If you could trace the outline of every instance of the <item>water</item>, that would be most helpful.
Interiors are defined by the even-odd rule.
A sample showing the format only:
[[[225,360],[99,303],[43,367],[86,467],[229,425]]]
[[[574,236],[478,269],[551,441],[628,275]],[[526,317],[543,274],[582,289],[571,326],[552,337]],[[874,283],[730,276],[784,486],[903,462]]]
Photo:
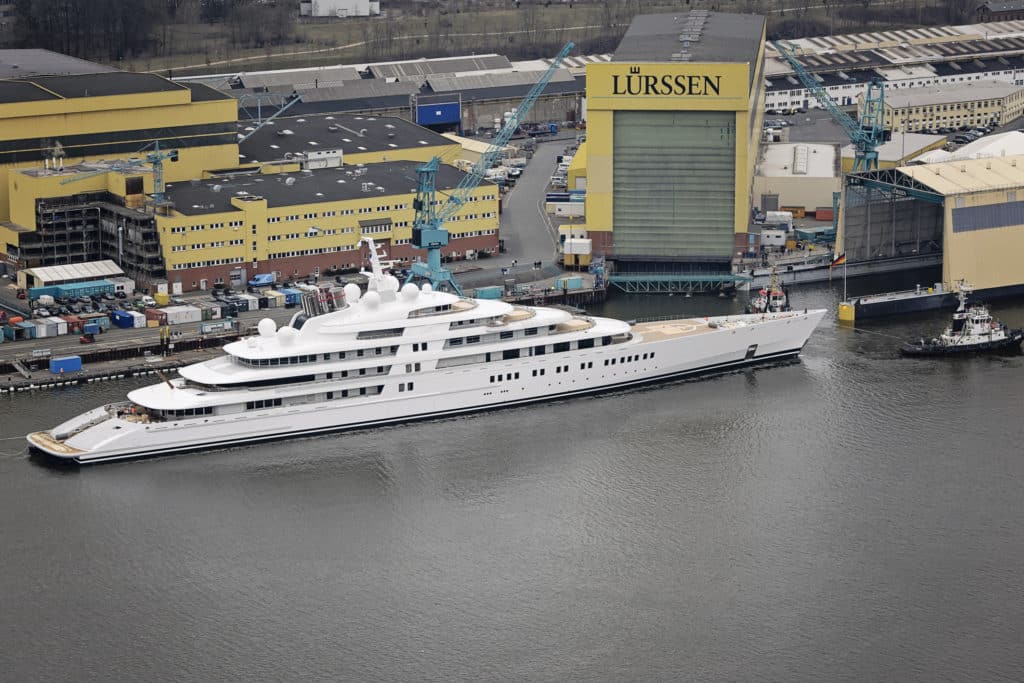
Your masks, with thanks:
[[[0,441],[0,587],[0,677],[6,680],[722,680],[987,680],[1024,677],[1024,563],[1022,357],[908,361],[896,357],[894,339],[941,327],[943,314],[872,323],[863,333],[823,323],[797,363],[643,390],[408,426],[77,470],[54,468],[18,454],[19,440]],[[91,405],[121,397],[137,381],[0,398],[0,438],[51,426]],[[619,297],[606,304],[607,312],[627,317],[734,310],[743,303],[706,297]],[[794,292],[794,305],[834,307],[836,291],[821,287]],[[1024,326],[1024,306],[1001,303],[992,311],[1011,326]]]

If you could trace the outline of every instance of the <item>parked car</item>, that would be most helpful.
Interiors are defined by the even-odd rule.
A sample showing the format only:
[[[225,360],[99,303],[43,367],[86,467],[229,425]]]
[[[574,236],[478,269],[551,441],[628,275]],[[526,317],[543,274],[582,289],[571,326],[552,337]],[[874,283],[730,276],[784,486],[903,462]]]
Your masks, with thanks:
[[[92,333],[88,333],[81,335],[79,340],[80,344],[90,344],[95,342],[95,335]]]
[[[127,298],[127,294],[123,291],[119,291],[115,293],[115,297],[118,299],[122,299],[122,300]]]

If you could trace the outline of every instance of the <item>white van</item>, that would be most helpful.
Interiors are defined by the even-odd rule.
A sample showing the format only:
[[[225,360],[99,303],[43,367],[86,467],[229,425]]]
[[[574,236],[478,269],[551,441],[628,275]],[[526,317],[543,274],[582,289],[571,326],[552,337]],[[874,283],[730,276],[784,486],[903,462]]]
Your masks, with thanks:
[[[146,307],[155,307],[157,304],[156,300],[152,297],[148,295],[142,295],[141,300],[142,304]]]

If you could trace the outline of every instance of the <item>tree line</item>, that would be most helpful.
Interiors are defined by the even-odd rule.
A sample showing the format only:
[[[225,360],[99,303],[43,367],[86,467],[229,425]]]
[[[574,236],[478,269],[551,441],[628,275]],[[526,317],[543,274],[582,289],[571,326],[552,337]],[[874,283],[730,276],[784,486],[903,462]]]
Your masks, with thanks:
[[[174,52],[167,29],[170,24],[221,23],[227,28],[228,38],[236,46],[259,47],[281,44],[293,39],[298,3],[260,0],[15,0],[15,42],[20,47],[43,48],[86,59],[115,62],[140,56],[157,56]]]

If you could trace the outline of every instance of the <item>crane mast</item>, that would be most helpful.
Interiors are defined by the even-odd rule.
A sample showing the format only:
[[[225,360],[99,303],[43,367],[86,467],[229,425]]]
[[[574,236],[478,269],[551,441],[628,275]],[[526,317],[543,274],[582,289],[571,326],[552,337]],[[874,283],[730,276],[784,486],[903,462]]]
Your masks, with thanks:
[[[417,277],[429,280],[434,287],[444,284],[461,296],[463,292],[450,271],[441,265],[441,249],[449,243],[449,234],[443,224],[461,210],[467,202],[519,126],[520,122],[530,110],[565,58],[576,45],[569,41],[552,61],[549,67],[504,124],[481,157],[448,196],[443,206],[437,198],[436,177],[440,164],[440,158],[436,157],[417,169],[417,191],[413,206],[415,211],[414,225],[412,231],[412,244],[415,248],[427,250],[427,260],[412,262],[407,282]]]
[[[860,123],[856,121],[840,108],[814,75],[807,70],[797,58],[793,47],[781,41],[776,41],[772,44],[794,71],[801,83],[819,103],[845,131],[855,149],[853,172],[873,170],[878,169],[878,156],[877,149],[884,141],[884,85],[880,78],[875,77],[868,83]]]

